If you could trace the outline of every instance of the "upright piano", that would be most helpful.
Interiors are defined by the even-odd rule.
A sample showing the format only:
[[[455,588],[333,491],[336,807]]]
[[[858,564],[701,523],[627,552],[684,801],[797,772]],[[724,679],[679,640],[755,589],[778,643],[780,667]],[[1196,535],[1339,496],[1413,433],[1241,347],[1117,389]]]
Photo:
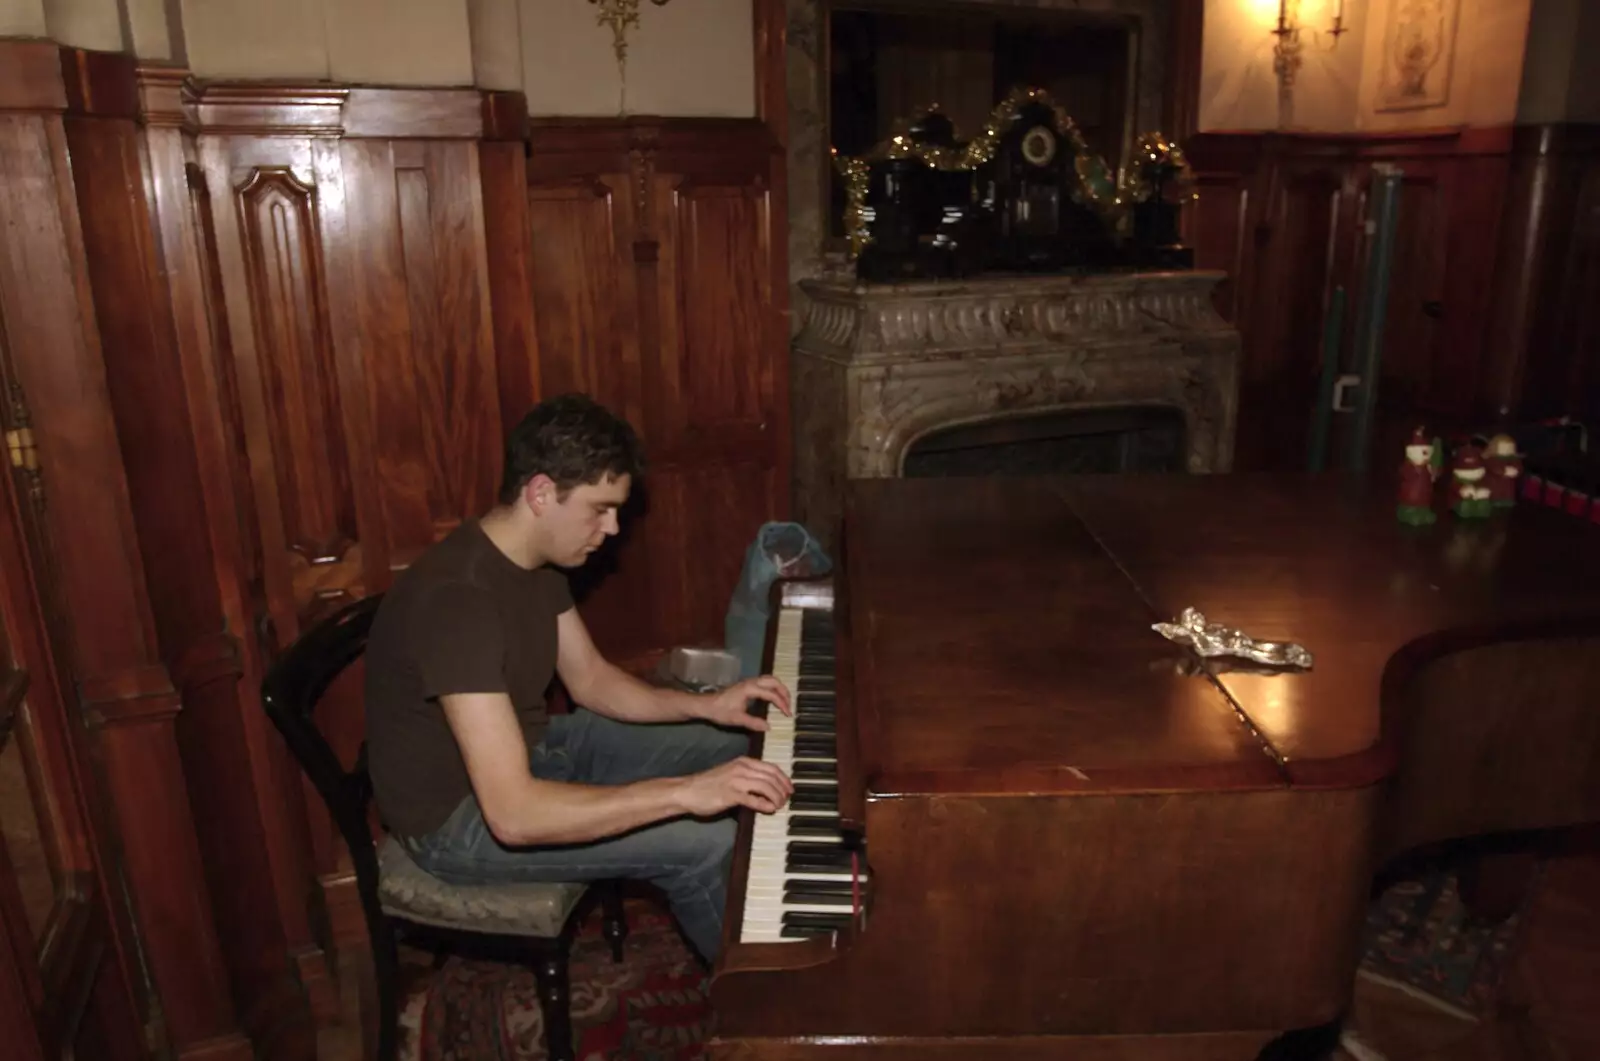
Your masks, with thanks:
[[[1467,838],[1600,822],[1600,528],[1531,505],[1490,519],[1411,528],[1395,520],[1393,494],[1334,477],[1232,475],[870,480],[851,483],[832,577],[777,586],[767,650],[770,669],[798,692],[795,718],[778,716],[756,753],[791,770],[797,795],[779,815],[745,814],[735,854],[723,950],[713,974],[714,1058],[1070,1058],[1082,1061],[1245,1061],[1286,1049],[1296,1031],[1336,1023],[1351,998],[1363,917],[1376,872],[1403,854]],[[1151,629],[1191,607],[1254,638],[1296,642],[1313,654],[1309,670],[1198,656]]]

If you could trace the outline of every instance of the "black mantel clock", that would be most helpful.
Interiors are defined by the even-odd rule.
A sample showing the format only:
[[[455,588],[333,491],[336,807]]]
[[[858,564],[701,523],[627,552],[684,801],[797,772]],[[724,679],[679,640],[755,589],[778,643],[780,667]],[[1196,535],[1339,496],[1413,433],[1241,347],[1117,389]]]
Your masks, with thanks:
[[[1137,171],[1137,180],[1121,189],[1104,159],[1093,153],[1070,115],[1041,88],[1014,88],[969,140],[960,140],[949,120],[934,107],[897,126],[897,132],[860,157],[833,156],[845,186],[844,222],[857,275],[867,282],[965,276],[983,272],[1046,272],[1077,268],[1095,270],[1134,267],[1149,257],[1129,237],[1130,220],[1136,236],[1159,239],[1172,226],[1130,216],[1128,206],[1154,196],[1159,206],[1167,171]],[[1154,133],[1141,140],[1160,140],[1167,154],[1158,159],[1187,175],[1177,148]],[[1160,256],[1165,267],[1184,267],[1165,245]],[[1156,221],[1171,222],[1164,212]]]
[[[1031,100],[1018,107],[1007,127],[1001,129],[994,156],[978,170],[980,199],[992,203],[995,230],[991,250],[998,268],[1030,271],[1111,264],[1115,251],[1114,237],[1105,220],[1083,193],[1081,142],[1070,127],[1063,129],[1058,109],[1041,100]]]

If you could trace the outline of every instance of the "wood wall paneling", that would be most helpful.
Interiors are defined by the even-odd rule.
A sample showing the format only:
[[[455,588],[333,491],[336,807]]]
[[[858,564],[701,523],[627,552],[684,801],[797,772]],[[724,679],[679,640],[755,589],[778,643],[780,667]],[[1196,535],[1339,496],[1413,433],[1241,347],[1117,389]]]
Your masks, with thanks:
[[[23,791],[6,786],[0,835],[0,1043],[18,1057],[100,1057],[112,1061],[134,1061],[151,1053],[142,1015],[145,995],[133,953],[134,944],[112,837],[102,806],[99,781],[90,765],[90,736],[71,693],[71,676],[60,653],[68,646],[49,541],[43,479],[30,463],[32,419],[12,369],[11,347],[27,348],[30,337],[9,334],[4,309],[8,294],[0,289],[0,424],[6,432],[8,456],[23,455],[20,465],[9,460],[0,480],[0,760]],[[21,842],[9,848],[8,836]]]
[[[1303,467],[1321,360],[1324,319],[1335,286],[1346,291],[1346,310],[1340,337],[1341,369],[1351,368],[1358,305],[1367,272],[1369,191],[1376,166],[1397,166],[1403,177],[1378,394],[1375,454],[1390,452],[1419,420],[1446,432],[1475,424],[1488,414],[1485,336],[1507,161],[1507,129],[1388,134],[1376,137],[1273,134],[1203,134],[1190,144],[1201,195],[1185,222],[1200,265],[1227,269],[1231,280],[1218,290],[1218,309],[1241,328],[1244,344],[1239,439],[1239,469]],[[1342,461],[1349,417],[1335,416],[1332,455]]]
[[[89,152],[113,172],[126,170],[129,144],[114,134],[88,148],[77,117],[97,110],[127,114],[127,80],[115,64],[93,68],[50,45],[5,43],[0,68],[44,79],[47,69],[39,60],[45,48],[55,64],[54,87],[0,116],[0,222],[7,236],[0,259],[0,296],[16,405],[27,410],[38,452],[39,488],[52,555],[29,557],[31,570],[48,575],[64,648],[90,728],[96,775],[77,778],[86,791],[105,791],[102,843],[115,845],[127,889],[111,870],[102,871],[102,897],[129,895],[143,933],[139,952],[158,990],[164,1038],[179,1057],[201,1049],[213,1057],[249,1057],[249,1045],[237,1031],[173,725],[180,699],[160,655],[141,552],[140,529],[119,444],[95,303],[86,237],[128,232],[116,208],[87,220],[80,215],[72,156]],[[129,970],[135,968],[133,941],[115,937],[114,949]],[[119,925],[115,908],[85,922]],[[113,1050],[133,1049],[123,1029]],[[82,1044],[92,1049],[106,1037],[93,1035]],[[62,109],[74,114],[70,134]],[[114,999],[98,987],[93,997]]]
[[[1482,367],[1495,409],[1505,408],[1524,418],[1569,415],[1600,419],[1600,126],[1571,124],[1520,127],[1514,133],[1499,250],[1490,287],[1494,303],[1489,345],[1495,355]]]
[[[570,389],[587,390],[629,417],[643,435],[650,467],[636,502],[624,513],[624,533],[574,577],[589,622],[607,653],[637,659],[680,643],[720,643],[725,610],[746,548],[761,523],[786,513],[788,484],[787,312],[782,185],[784,160],[768,130],[758,121],[684,121],[680,122],[536,122],[528,161],[528,248],[538,377],[547,395]],[[502,379],[529,375],[519,368],[501,368]]]
[[[161,381],[128,379],[128,389],[170,417],[181,407],[191,439],[191,452],[167,452],[165,467],[192,466],[196,484],[193,518],[161,526],[159,548],[187,559],[193,570],[187,580],[161,580],[153,598],[158,608],[195,610],[205,616],[203,631],[222,630],[229,649],[224,662],[204,667],[206,655],[180,643],[167,649],[181,675],[185,704],[178,729],[197,802],[197,818],[227,952],[236,1002],[252,1039],[266,1056],[295,1056],[307,1046],[308,1005],[330,1018],[337,1004],[329,964],[315,939],[305,901],[309,878],[308,833],[299,775],[255,699],[263,668],[257,618],[264,613],[264,582],[229,329],[224,314],[216,247],[213,198],[199,166],[192,94],[182,72],[158,67],[139,71],[149,192],[148,221],[159,243],[166,287],[151,296],[169,320],[174,342],[150,356],[172,362]],[[149,445],[151,436],[139,431],[124,441],[125,451]]]
[[[519,96],[463,90],[399,91],[288,84],[195,84],[181,71],[39,44],[21,47],[0,82],[11,110],[0,119],[0,153],[7,167],[6,211],[29,222],[0,265],[7,333],[28,337],[17,377],[40,412],[41,466],[53,492],[50,533],[75,546],[59,567],[61,612],[110,793],[148,961],[175,1052],[249,1053],[275,1057],[301,1056],[269,1029],[337,1009],[323,946],[360,936],[342,844],[261,711],[256,692],[269,655],[332,606],[386,587],[393,572],[494,499],[504,429],[542,396],[584,389],[629,417],[644,435],[651,466],[620,542],[576,578],[595,633],[611,656],[636,663],[675,643],[721,641],[723,614],[747,544],[760,523],[786,514],[788,487],[788,319],[782,107],[764,121],[552,122],[530,130]],[[361,735],[359,674],[335,691],[329,723],[342,754],[353,757]],[[757,24],[768,103],[781,97],[784,23],[777,4]],[[24,278],[43,293],[18,301]]]
[[[174,725],[191,791],[201,795],[192,801],[201,859],[220,924],[230,926],[222,943],[239,1012],[294,997],[282,928],[273,916],[272,874],[264,842],[247,736],[236,692],[242,673],[237,642],[226,631],[193,432],[183,399],[185,391],[170,294],[143,159],[144,135],[133,114],[69,113],[66,123],[111,400],[115,414],[160,648],[183,703]],[[245,1023],[260,1026],[282,1018],[275,1012]]]
[[[218,286],[226,324],[260,553],[263,619],[270,644],[285,645],[308,623],[350,599],[387,588],[391,575],[463,519],[489,505],[498,474],[501,436],[485,218],[476,139],[490,126],[504,136],[517,131],[516,108],[471,91],[405,92],[314,86],[208,84],[195,89],[202,175],[212,197]],[[301,779],[314,866],[334,939],[360,935],[347,854],[320,802]],[[330,701],[326,726],[343,756],[355,757],[362,730],[359,684],[344,683]]]

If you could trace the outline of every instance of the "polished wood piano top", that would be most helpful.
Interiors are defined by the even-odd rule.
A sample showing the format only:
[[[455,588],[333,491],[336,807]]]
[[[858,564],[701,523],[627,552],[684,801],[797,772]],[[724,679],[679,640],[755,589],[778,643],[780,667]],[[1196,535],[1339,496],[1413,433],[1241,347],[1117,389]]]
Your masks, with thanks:
[[[846,516],[851,620],[855,632],[856,710],[874,748],[864,752],[870,795],[940,791],[1075,790],[1276,784],[1277,771],[1216,686],[1181,675],[1172,664],[1182,654],[1149,628],[1156,617],[1063,499],[1059,483],[985,479],[875,482],[856,490]]]
[[[1124,568],[1156,610],[1167,615],[1189,604],[1256,637],[1298,639],[1316,655],[1316,666],[1304,675],[1264,676],[1235,669],[1218,679],[1300,780],[1318,775],[1313,765],[1367,753],[1380,737],[1381,688],[1385,674],[1411,669],[1412,657],[1438,655],[1478,642],[1503,641],[1564,627],[1574,634],[1600,627],[1600,528],[1546,508],[1521,505],[1488,521],[1464,521],[1445,511],[1431,528],[1411,528],[1396,521],[1391,491],[1340,476],[1242,475],[1078,480],[1062,485],[1062,494]],[[1149,518],[1158,505],[1174,513],[1171,520]]]
[[[1521,624],[1600,622],[1600,529],[1548,510],[1525,506],[1478,524],[1444,513],[1432,528],[1399,525],[1388,491],[1335,476],[1231,475],[875,480],[852,482],[845,522],[850,607],[856,646],[856,695],[869,797],[920,792],[1183,790],[1291,784],[1369,784],[1388,768],[1378,709],[1385,670],[1406,651],[1427,652],[1443,640],[1505,639]],[[1265,673],[1232,663],[1213,663],[1199,676],[1191,655],[1150,629],[1190,606],[1255,638],[1299,641],[1316,656],[1311,671]]]
[[[1391,491],[1334,476],[1229,475],[880,480],[849,483],[835,569],[826,586],[779,584],[766,659],[800,688],[793,737],[777,734],[770,759],[807,767],[806,805],[772,817],[743,813],[731,874],[728,926],[713,980],[716,1061],[1084,1058],[1090,1061],[1238,1061],[1267,1056],[1348,1009],[1373,875],[1400,857],[1600,823],[1600,526],[1526,506],[1474,525],[1445,512],[1431,529],[1399,525]],[[1265,673],[1234,660],[1203,660],[1150,629],[1191,606],[1258,639],[1299,641],[1315,655],[1312,670]]]

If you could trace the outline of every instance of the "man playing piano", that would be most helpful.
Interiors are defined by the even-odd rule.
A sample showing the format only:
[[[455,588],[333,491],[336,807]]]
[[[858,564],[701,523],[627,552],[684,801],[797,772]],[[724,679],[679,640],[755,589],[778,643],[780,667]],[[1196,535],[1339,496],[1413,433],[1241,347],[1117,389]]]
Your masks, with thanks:
[[[585,396],[569,395],[541,402],[509,434],[499,502],[480,518],[466,521],[398,576],[376,615],[367,652],[367,741],[375,798],[384,822],[424,870],[453,883],[589,880],[623,877],[650,880],[663,889],[683,930],[708,962],[717,956],[735,826],[734,807],[776,812],[793,790],[781,768],[747,757],[748,730],[766,730],[767,722],[746,710],[750,699],[763,699],[789,713],[789,691],[773,676],[757,677],[708,696],[652,687],[603,659],[574,606],[562,568],[578,567],[618,528],[618,514],[643,463],[631,427]],[[578,707],[571,715],[548,717],[543,693],[557,673]]]

